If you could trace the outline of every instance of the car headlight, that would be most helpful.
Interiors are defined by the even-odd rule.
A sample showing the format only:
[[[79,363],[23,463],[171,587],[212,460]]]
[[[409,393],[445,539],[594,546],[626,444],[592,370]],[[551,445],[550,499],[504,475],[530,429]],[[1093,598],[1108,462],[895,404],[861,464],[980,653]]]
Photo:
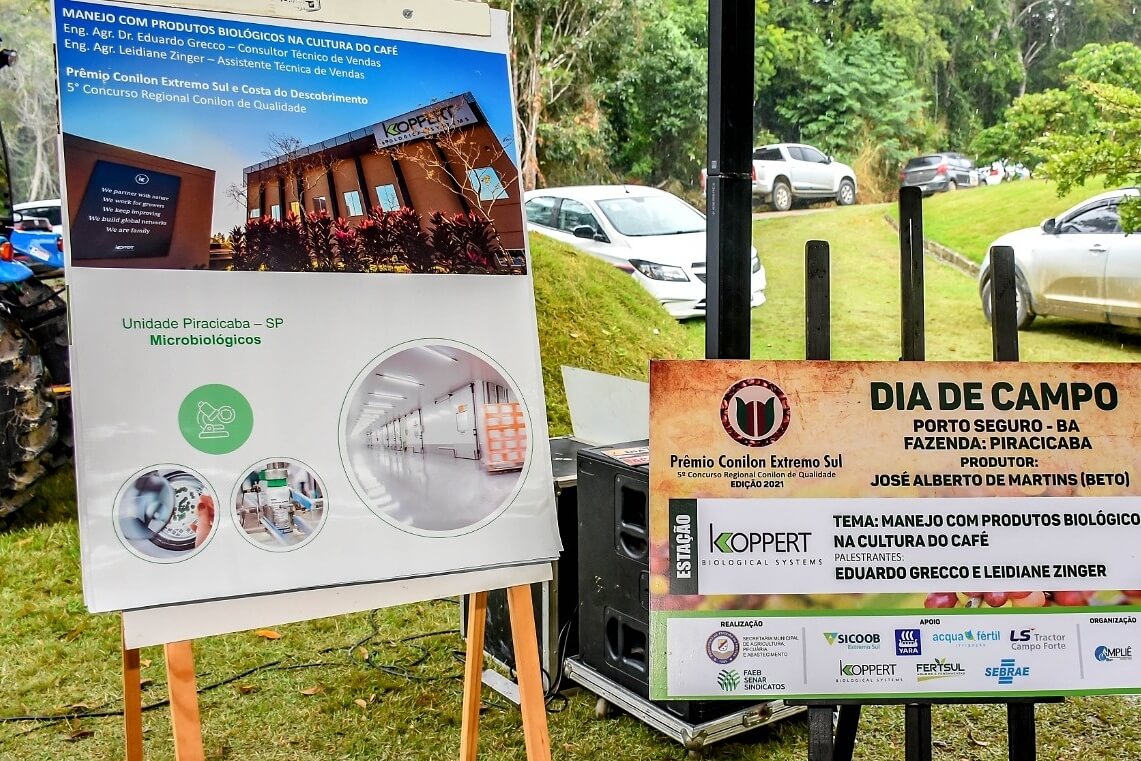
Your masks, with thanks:
[[[630,260],[630,263],[642,274],[648,278],[656,280],[667,281],[688,281],[689,279],[683,269],[678,267],[659,264],[641,260]]]

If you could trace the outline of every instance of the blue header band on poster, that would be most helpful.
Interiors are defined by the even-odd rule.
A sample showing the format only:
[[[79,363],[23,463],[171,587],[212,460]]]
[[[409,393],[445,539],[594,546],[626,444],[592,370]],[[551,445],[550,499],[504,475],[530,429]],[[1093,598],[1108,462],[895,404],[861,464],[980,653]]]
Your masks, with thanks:
[[[374,0],[367,4],[354,0],[180,0],[172,3],[167,0],[136,0],[129,4],[175,9],[207,11],[350,25],[471,35],[488,37],[491,33],[490,10],[488,4],[475,0]]]

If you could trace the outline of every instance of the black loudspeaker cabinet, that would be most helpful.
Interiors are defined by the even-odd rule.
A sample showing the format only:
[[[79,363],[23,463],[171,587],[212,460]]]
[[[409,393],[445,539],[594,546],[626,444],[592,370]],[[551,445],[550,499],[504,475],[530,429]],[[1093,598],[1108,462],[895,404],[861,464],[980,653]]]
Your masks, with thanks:
[[[645,700],[649,695],[649,506],[648,441],[642,440],[580,450],[578,454],[578,541],[579,651],[582,662]],[[659,706],[689,723],[698,724],[747,708],[755,702],[719,701],[654,701]]]
[[[558,526],[564,549],[554,564],[554,578],[549,582],[531,584],[532,597],[540,651],[540,664],[544,672],[544,687],[548,688],[559,675],[563,658],[578,655],[579,641],[576,615],[578,579],[578,530],[576,473],[577,463],[576,452],[588,445],[568,437],[559,437],[550,440]],[[506,590],[491,590],[488,596],[484,651],[490,657],[511,669],[516,667]],[[469,599],[466,595],[463,600],[465,617]]]

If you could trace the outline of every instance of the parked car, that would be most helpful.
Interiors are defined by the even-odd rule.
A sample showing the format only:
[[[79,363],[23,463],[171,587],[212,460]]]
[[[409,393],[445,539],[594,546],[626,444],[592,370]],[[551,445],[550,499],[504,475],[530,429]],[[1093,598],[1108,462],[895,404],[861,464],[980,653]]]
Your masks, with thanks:
[[[1026,328],[1038,316],[1054,316],[1141,328],[1141,234],[1124,235],[1121,228],[1118,207],[1123,200],[1141,195],[1135,187],[1099,194],[1044,222],[1041,226],[1008,233],[995,241],[992,246],[1011,246],[1015,251],[1018,329]],[[980,268],[979,289],[984,313],[988,320],[992,318],[990,249]]]
[[[38,200],[14,204],[13,210],[20,213],[25,217],[47,218],[51,225],[53,232],[62,233],[62,222],[61,199],[57,199]]]
[[[540,232],[613,264],[628,272],[677,319],[705,316],[706,305],[706,219],[702,213],[678,197],[658,189],[633,185],[548,188],[525,193],[525,210],[529,229]],[[759,306],[765,302],[766,275],[755,248],[751,248],[751,306]]]
[[[919,156],[909,159],[901,171],[899,176],[901,187],[915,186],[920,187],[925,196],[936,192],[953,191],[960,188],[975,187],[979,186],[979,174],[972,160],[958,153],[946,152]]]
[[[856,203],[857,189],[855,172],[850,166],[836,161],[813,146],[793,143],[780,143],[754,148],[752,164],[752,193],[779,211],[787,211],[796,202],[806,200],[834,199],[839,205],[850,205]]]

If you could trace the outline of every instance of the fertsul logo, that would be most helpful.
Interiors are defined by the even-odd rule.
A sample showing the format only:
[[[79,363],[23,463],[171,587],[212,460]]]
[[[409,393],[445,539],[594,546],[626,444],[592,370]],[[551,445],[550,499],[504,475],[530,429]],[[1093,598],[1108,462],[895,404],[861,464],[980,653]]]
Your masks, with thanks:
[[[1026,678],[1030,676],[1030,666],[1018,666],[1015,658],[1008,659],[1002,659],[998,667],[987,667],[984,672],[986,677],[996,677],[1000,686],[1008,686],[1013,684],[1016,678]]]
[[[921,662],[916,664],[916,672],[917,682],[922,682],[939,679],[943,679],[964,676],[967,672],[962,664],[951,662],[946,658],[936,658],[931,662]]]
[[[731,438],[744,445],[754,447],[768,446],[781,438],[786,431],[791,419],[791,411],[787,397],[781,389],[770,381],[759,378],[749,378],[736,382],[726,393],[721,404],[720,413],[722,424]]]

